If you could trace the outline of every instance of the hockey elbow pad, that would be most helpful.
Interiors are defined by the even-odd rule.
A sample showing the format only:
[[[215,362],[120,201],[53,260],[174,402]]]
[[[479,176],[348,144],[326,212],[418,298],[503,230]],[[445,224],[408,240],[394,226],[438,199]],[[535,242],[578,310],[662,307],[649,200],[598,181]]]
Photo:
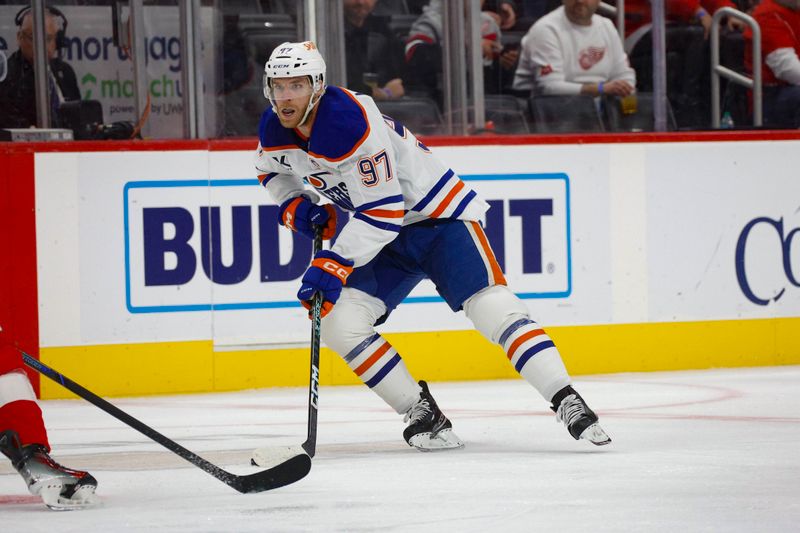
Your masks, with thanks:
[[[319,226],[323,227],[322,234],[323,241],[330,239],[336,234],[337,220],[337,213],[334,207],[328,204],[322,206],[315,204],[303,196],[288,199],[280,206],[279,217],[280,224],[292,230],[300,233],[310,238],[314,239],[314,227]]]

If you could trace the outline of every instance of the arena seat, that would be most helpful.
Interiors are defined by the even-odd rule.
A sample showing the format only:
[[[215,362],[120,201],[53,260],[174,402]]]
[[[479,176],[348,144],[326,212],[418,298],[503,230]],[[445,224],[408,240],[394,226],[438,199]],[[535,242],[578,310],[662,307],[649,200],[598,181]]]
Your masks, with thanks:
[[[605,130],[603,122],[593,97],[588,95],[535,95],[529,98],[530,113],[533,120],[534,131],[541,133],[601,132]]]
[[[399,122],[410,129],[414,134],[433,135],[441,133],[443,121],[442,116],[436,103],[432,99],[423,97],[404,97],[396,100],[375,101],[378,107],[382,113]]]
[[[606,123],[609,131],[618,132],[655,131],[655,123],[653,114],[654,106],[654,98],[652,93],[644,92],[636,94],[637,104],[637,113],[628,114],[622,113],[621,98],[616,96],[605,96],[603,101]],[[667,99],[667,131],[673,131],[677,129],[675,118],[670,104]]]

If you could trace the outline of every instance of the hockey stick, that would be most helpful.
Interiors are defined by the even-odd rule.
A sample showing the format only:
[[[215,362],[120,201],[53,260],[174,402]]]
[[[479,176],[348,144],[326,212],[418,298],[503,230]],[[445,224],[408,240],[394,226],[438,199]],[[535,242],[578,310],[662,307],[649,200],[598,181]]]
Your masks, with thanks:
[[[308,429],[306,441],[301,446],[277,447],[267,447],[254,450],[251,459],[251,464],[263,467],[271,465],[290,457],[306,456],[309,460],[314,457],[316,446],[318,405],[320,341],[321,325],[321,311],[323,300],[323,295],[317,291],[312,300],[312,326],[311,331],[309,400],[308,411]],[[322,226],[316,226],[312,257],[322,249]]]
[[[228,472],[197,455],[128,414],[55,370],[24,352],[21,353],[25,364],[111,415],[181,457],[238,491],[242,493],[256,493],[284,486],[297,481],[307,475],[311,467],[311,458],[304,454],[296,456],[272,468],[249,475],[236,475]]]

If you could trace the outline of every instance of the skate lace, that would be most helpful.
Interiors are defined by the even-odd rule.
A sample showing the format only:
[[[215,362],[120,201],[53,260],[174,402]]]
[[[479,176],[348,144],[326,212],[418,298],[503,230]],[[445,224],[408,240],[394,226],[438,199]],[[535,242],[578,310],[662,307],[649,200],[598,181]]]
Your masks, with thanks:
[[[582,402],[574,394],[570,394],[563,399],[556,411],[556,420],[559,422],[563,422],[568,427],[575,421],[586,413]]]
[[[431,412],[430,404],[427,399],[421,399],[408,410],[404,417],[404,422],[409,422],[412,424],[421,420]]]

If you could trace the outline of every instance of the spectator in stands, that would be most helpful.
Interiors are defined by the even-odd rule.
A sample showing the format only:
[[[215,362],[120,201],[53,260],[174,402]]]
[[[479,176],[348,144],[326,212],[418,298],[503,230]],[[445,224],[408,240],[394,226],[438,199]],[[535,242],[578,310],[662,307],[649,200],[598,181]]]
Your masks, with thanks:
[[[606,94],[624,97],[635,93],[636,74],[629,64],[620,39],[610,20],[595,14],[600,0],[563,0],[563,5],[538,20],[531,28],[522,40],[522,54],[517,68],[513,86],[515,90],[533,90],[535,94],[550,95],[585,95],[598,96]]]
[[[443,5],[442,0],[431,0],[429,4],[423,8],[423,13],[412,25],[405,47],[405,56],[410,88],[435,99],[441,104],[442,100],[440,78],[442,71],[442,53],[441,44],[443,27],[442,22]],[[493,75],[493,69],[498,67],[513,70],[516,59],[515,50],[504,50],[501,42],[501,30],[494,18],[488,12],[481,11],[481,43],[484,62],[484,91],[489,94],[501,92],[502,86],[502,76]]]
[[[390,29],[386,18],[374,15],[373,11],[377,0],[344,0],[345,30],[345,48],[347,68],[347,84],[349,88],[370,95],[376,100],[398,99],[405,94],[403,82],[404,61],[403,56],[403,43]]]
[[[761,29],[761,40],[764,125],[768,127],[779,127],[796,128],[800,127],[800,2],[796,0],[762,0],[752,13],[753,18],[758,22]],[[745,48],[745,63],[748,70],[752,73],[752,32],[748,29],[745,33],[745,39],[749,42]]]
[[[700,128],[709,126],[710,92],[710,53],[708,43],[713,13],[721,7],[738,7],[730,0],[665,0],[665,16],[668,23],[665,34],[667,58],[667,84],[668,96],[673,106],[679,127],[690,128]],[[651,19],[652,8],[650,0],[625,0],[625,48],[629,53],[639,81],[638,90],[652,91],[652,56]],[[726,31],[742,31],[746,24],[737,19],[727,18]]]
[[[739,8],[730,0],[665,0],[665,17],[668,22],[682,24],[698,24],[703,28],[705,39],[709,36],[712,20],[712,14],[722,7]],[[645,31],[650,29],[652,9],[650,0],[626,0],[624,5],[626,26],[625,30],[626,39],[646,25]],[[737,30],[742,32],[746,25],[738,19],[728,19],[726,23],[727,29],[731,31]]]
[[[16,36],[19,49],[7,59],[7,76],[0,84],[0,128],[24,128],[36,126],[37,122],[36,94],[34,79],[34,67],[33,18],[30,6],[19,11],[15,19],[18,29]],[[57,126],[57,109],[62,102],[72,100],[80,100],[81,96],[74,70],[65,62],[58,57],[57,41],[59,33],[63,31],[66,20],[61,12],[53,8],[45,8],[45,23],[47,54],[49,61],[49,79],[51,110],[51,122]]]
[[[510,30],[515,27],[518,17],[517,13],[519,9],[513,0],[487,0],[482,3],[482,11],[486,12],[495,19],[495,21],[502,30]]]

